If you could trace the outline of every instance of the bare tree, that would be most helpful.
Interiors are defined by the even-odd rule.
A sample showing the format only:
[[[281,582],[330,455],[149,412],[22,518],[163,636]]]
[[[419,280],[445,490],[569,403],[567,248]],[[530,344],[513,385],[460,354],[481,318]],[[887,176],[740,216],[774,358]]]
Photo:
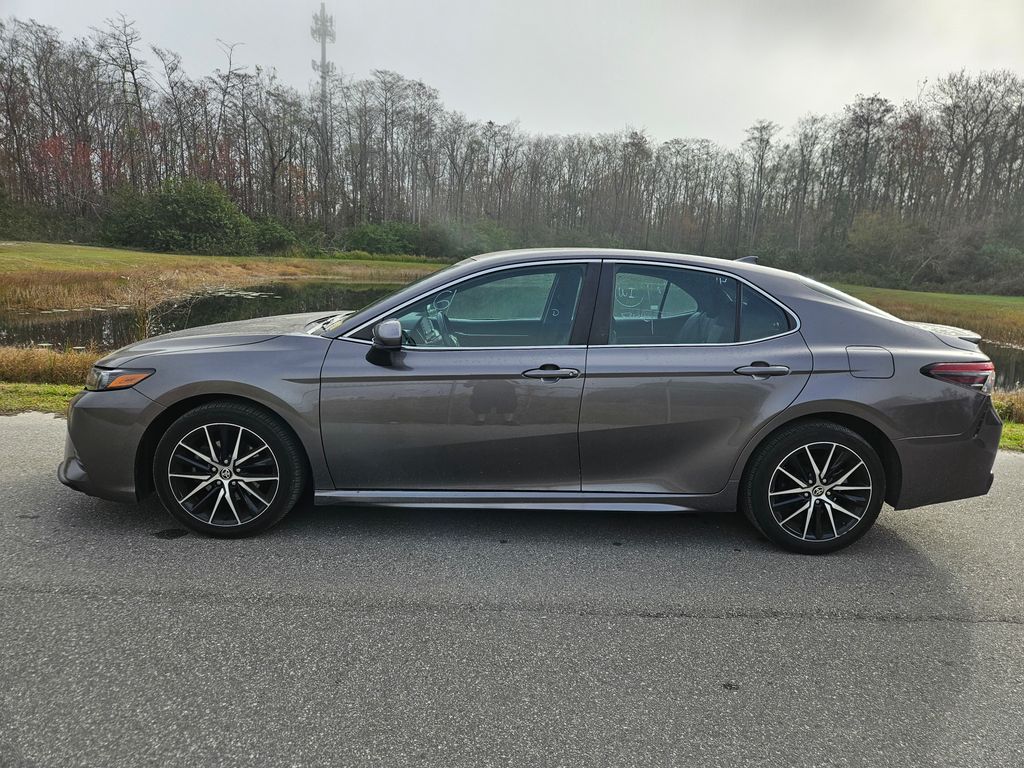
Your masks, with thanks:
[[[516,124],[477,121],[445,108],[434,88],[391,71],[379,70],[364,79],[345,78],[326,60],[327,43],[334,41],[331,20],[322,7],[311,30],[320,47],[319,86],[303,94],[281,83],[273,71],[239,64],[236,43],[220,42],[227,63],[207,76],[190,77],[175,53],[152,47],[153,67],[142,55],[142,37],[134,22],[121,15],[83,40],[66,41],[52,28],[11,18],[0,25],[0,201],[85,218],[102,213],[108,195],[125,185],[150,193],[166,180],[197,178],[217,182],[249,216],[272,216],[291,224],[317,225],[330,239],[354,226],[386,222],[444,225],[454,232],[483,227],[505,233],[508,242],[631,245],[729,256],[753,251],[821,270],[885,268],[915,281],[939,280],[967,269],[963,255],[987,238],[1005,238],[1024,252],[1024,228],[1019,225],[1024,196],[1024,79],[1010,72],[957,72],[922,86],[919,97],[898,106],[879,95],[859,96],[837,116],[806,116],[787,134],[769,120],[756,121],[735,151],[700,139],[654,140],[640,129],[601,135],[533,136]],[[864,246],[880,230],[899,233],[901,248]]]

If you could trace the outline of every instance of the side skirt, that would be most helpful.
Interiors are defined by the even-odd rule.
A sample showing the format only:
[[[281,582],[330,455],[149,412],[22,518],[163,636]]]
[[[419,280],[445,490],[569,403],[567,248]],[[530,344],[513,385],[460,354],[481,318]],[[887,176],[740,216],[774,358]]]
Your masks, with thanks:
[[[390,490],[316,490],[315,505],[366,505],[426,509],[479,508],[511,510],[530,510],[665,513],[720,511],[736,509],[736,487],[731,484],[720,493],[708,495],[676,495],[649,493],[585,492],[483,491],[412,491]]]

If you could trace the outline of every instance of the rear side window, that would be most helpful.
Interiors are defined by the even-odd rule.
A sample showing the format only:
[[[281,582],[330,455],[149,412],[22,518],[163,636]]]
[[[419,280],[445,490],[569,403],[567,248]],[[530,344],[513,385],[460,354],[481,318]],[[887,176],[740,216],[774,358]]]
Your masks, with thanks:
[[[690,345],[723,344],[754,341],[784,334],[793,328],[791,317],[781,306],[757,290],[727,275],[688,268],[618,263],[614,268],[608,335],[608,343],[618,345]]]
[[[623,345],[703,344],[730,343],[735,340],[737,282],[732,278],[714,273],[675,267],[621,264],[615,266],[609,334],[609,343]]]
[[[740,319],[738,341],[751,341],[779,335],[791,329],[789,316],[778,305],[771,301],[762,294],[745,285],[741,289],[741,298]]]

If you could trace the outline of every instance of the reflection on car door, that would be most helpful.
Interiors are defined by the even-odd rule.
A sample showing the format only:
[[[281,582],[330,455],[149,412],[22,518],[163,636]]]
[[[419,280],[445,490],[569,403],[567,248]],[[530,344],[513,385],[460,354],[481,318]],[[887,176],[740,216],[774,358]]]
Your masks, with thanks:
[[[580,416],[582,490],[587,491],[635,491],[685,493],[713,493],[723,489],[741,449],[764,421],[792,404],[806,382],[811,368],[811,353],[798,332],[792,332],[791,317],[762,294],[730,277],[672,267],[644,267],[608,262],[605,266],[587,363],[587,376]],[[666,291],[684,290],[686,297],[669,297],[679,312],[664,313]],[[748,331],[743,330],[743,313],[749,314]],[[637,285],[641,286],[642,302],[637,299]],[[636,326],[647,323],[642,334]]]
[[[454,315],[439,325],[450,335],[433,348],[436,336],[415,331],[424,324],[413,305],[391,314],[410,326],[421,342],[393,354],[393,366],[380,366],[367,361],[366,339],[342,338],[331,344],[322,373],[321,422],[325,451],[337,489],[409,490],[580,490],[577,431],[586,360],[585,341],[591,318],[599,266],[595,261],[591,270],[586,264],[548,265],[556,278],[549,281],[519,280],[515,270],[504,270],[487,291],[424,298],[423,306],[436,313],[442,306]],[[516,303],[517,285],[546,285],[546,295],[525,298],[528,308]],[[573,280],[574,292],[564,289]]]

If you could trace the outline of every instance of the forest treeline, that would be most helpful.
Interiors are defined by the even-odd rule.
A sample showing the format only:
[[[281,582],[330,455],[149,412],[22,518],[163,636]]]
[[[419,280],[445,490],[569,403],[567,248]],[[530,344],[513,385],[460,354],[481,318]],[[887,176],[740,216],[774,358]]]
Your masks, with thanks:
[[[805,117],[787,130],[765,119],[752,124],[741,146],[728,148],[703,139],[654,140],[640,129],[600,135],[537,135],[512,124],[477,121],[446,108],[434,88],[386,70],[361,79],[331,73],[324,99],[318,86],[305,92],[279,81],[273,70],[239,64],[236,50],[224,44],[224,65],[205,75],[191,75],[174,52],[145,44],[134,23],[122,18],[108,22],[84,39],[66,39],[52,28],[13,18],[0,23],[0,237],[100,240],[144,246],[134,239],[191,226],[190,201],[214,205],[216,216],[199,217],[215,231],[222,216],[248,233],[231,239],[257,251],[301,247],[313,252],[343,247],[449,256],[504,247],[569,244],[636,247],[732,258],[756,253],[765,262],[813,274],[871,284],[1024,294],[1024,79],[1012,72],[955,72],[925,85],[916,99],[899,105],[877,95],[858,96],[837,115]],[[160,241],[166,250],[210,251],[218,245],[171,234]]]

